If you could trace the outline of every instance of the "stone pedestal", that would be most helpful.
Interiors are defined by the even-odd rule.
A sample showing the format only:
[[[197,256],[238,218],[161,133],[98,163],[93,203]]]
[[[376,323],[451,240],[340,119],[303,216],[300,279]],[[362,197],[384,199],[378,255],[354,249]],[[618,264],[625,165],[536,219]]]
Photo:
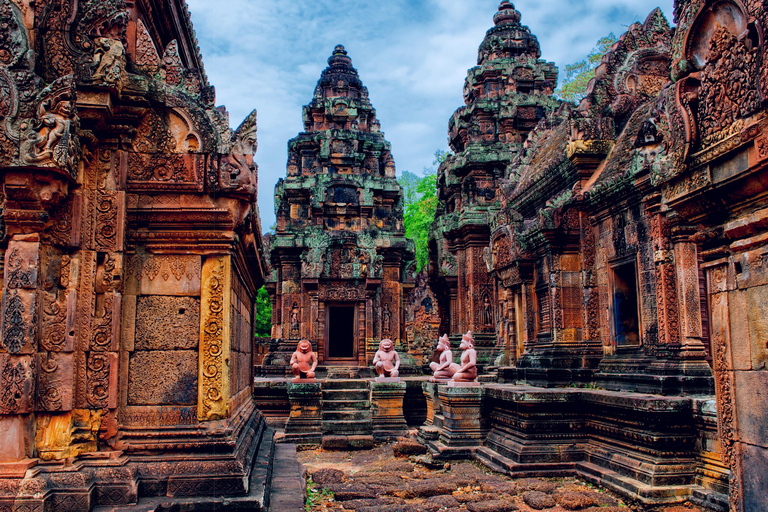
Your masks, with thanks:
[[[320,383],[290,383],[288,389],[288,397],[290,405],[290,413],[285,429],[285,442],[300,442],[304,444],[320,443],[322,439],[322,408],[321,404],[322,392]]]
[[[403,411],[403,403],[407,385],[403,382],[373,382],[371,386],[371,402],[372,414],[373,436],[376,441],[387,441],[406,435],[408,430]]]
[[[442,383],[432,382],[422,382],[422,388],[425,398],[427,409],[427,416],[424,424],[420,427],[418,436],[421,442],[425,444],[438,440],[443,424],[443,416],[438,391],[438,386],[446,386]]]
[[[443,418],[438,441],[429,442],[430,447],[437,452],[437,458],[464,458],[472,455],[481,444],[487,433],[485,422],[481,417],[481,412],[483,391],[483,387],[462,387],[440,386],[437,391]]]

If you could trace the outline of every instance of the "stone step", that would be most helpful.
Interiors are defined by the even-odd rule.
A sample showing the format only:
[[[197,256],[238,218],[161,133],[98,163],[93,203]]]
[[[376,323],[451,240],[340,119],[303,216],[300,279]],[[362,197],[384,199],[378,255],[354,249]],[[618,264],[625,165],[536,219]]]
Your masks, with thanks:
[[[339,411],[340,410],[368,410],[370,407],[370,402],[367,398],[366,400],[322,400],[322,406],[323,410]]]
[[[271,481],[269,504],[266,508],[267,512],[303,512],[306,495],[306,484],[301,466],[298,461],[295,444],[281,444],[276,447],[274,458],[274,469]]]
[[[365,401],[369,399],[370,395],[369,390],[357,390],[335,389],[330,390],[323,390],[322,395],[323,400],[336,400],[359,401]]]
[[[372,424],[370,420],[366,421],[327,420],[322,422],[322,429],[324,434],[329,433],[337,435],[372,435]]]
[[[328,435],[323,437],[322,442],[322,448],[330,450],[352,450],[369,449],[373,447],[375,441],[372,435]]]
[[[330,421],[341,420],[345,421],[371,421],[371,412],[368,410],[344,410],[334,411],[322,410],[322,421]]]
[[[161,512],[171,510],[182,510],[188,512],[208,512],[214,510],[218,512],[239,512],[292,511],[299,512],[303,511],[305,485],[297,459],[295,445],[281,445],[277,449],[274,440],[274,430],[269,426],[261,432],[260,444],[253,465],[249,481],[249,494],[244,496],[232,496],[224,500],[219,496],[175,497],[162,496],[140,497],[137,503],[124,505],[103,505],[92,507],[91,512]]]
[[[355,389],[361,389],[368,390],[369,384],[368,380],[358,379],[340,379],[338,380],[327,380],[323,382],[323,390],[338,390],[342,389],[346,390]]]

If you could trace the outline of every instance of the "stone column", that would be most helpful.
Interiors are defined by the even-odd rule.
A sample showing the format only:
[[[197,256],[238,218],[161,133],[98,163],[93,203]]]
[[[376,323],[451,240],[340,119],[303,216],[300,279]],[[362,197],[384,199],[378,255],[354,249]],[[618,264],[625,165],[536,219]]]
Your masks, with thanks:
[[[373,434],[375,441],[388,441],[406,435],[408,430],[403,411],[403,401],[406,390],[406,382],[400,382],[378,383],[374,381],[371,385],[371,401]]]
[[[285,441],[290,442],[300,442],[304,444],[319,444],[322,440],[322,411],[321,400],[322,396],[321,383],[290,383],[288,389],[288,397],[290,405],[290,412],[285,428]]]

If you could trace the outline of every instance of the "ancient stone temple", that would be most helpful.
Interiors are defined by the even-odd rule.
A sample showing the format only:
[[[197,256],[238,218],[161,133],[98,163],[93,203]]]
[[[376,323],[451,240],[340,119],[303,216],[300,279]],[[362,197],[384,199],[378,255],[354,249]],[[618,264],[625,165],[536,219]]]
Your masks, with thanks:
[[[300,339],[307,339],[313,344],[322,366],[337,365],[367,366],[371,362],[381,339],[391,338],[402,352],[404,339],[403,298],[414,263],[413,243],[404,237],[402,191],[395,178],[394,162],[365,88],[343,46],[337,46],[317,84],[312,102],[303,111],[305,131],[289,142],[287,177],[279,181],[275,190],[277,223],[276,233],[271,237],[271,264],[274,270],[268,285],[273,302],[273,338],[280,342],[264,364],[284,367]]]
[[[224,107],[215,107],[214,90],[208,83],[184,1],[147,2],[57,0],[37,2],[0,0],[0,178],[2,186],[0,249],[3,255],[0,361],[0,509],[78,511],[170,496],[180,500],[192,497],[204,509],[207,495],[239,495],[246,503],[258,489],[258,474],[251,471],[265,424],[252,399],[252,337],[253,299],[264,278],[259,216],[256,207],[256,112],[233,133]]]
[[[487,33],[478,51],[478,65],[469,70],[464,89],[465,105],[455,112],[449,122],[449,142],[453,153],[441,165],[438,172],[439,203],[437,217],[430,236],[430,281],[438,294],[439,308],[442,321],[441,332],[448,332],[455,338],[469,330],[473,332],[483,362],[488,364],[499,351],[495,350],[497,321],[496,305],[499,299],[495,285],[486,267],[484,252],[500,207],[499,181],[514,172],[510,164],[522,148],[527,135],[545,115],[558,108],[560,102],[552,97],[558,74],[555,65],[542,60],[538,41],[528,28],[520,24],[521,15],[510,2],[502,2],[493,20],[495,25]]]
[[[768,437],[759,418],[765,418],[766,338],[760,324],[765,314],[764,281],[766,137],[764,99],[768,96],[763,27],[767,12],[758,3],[676,1],[674,29],[657,9],[642,23],[634,23],[604,57],[579,106],[566,105],[546,111],[521,145],[515,139],[497,142],[500,154],[510,155],[489,190],[453,170],[466,169],[471,159],[463,145],[456,114],[451,120],[451,141],[457,153],[440,168],[440,196],[447,203],[435,222],[430,281],[440,302],[443,326],[453,334],[469,328],[487,332],[510,359],[500,358],[499,384],[489,385],[482,399],[489,419],[476,456],[488,464],[514,474],[571,472],[592,479],[647,504],[676,501],[682,496],[718,510],[739,510],[759,510],[768,466]],[[424,388],[432,405],[424,437],[436,451],[456,449],[445,429],[455,433],[462,423],[439,406],[452,403],[443,390]],[[464,137],[493,139],[498,123],[467,125]],[[495,30],[520,19],[508,2],[502,2]],[[474,241],[460,227],[475,216],[486,231]],[[480,60],[498,54],[503,45],[481,45]]]
[[[450,118],[449,139],[453,152],[438,169],[439,207],[431,236],[428,274],[414,275],[414,245],[404,237],[402,191],[396,181],[393,159],[366,91],[343,46],[336,47],[304,113],[305,131],[289,142],[287,175],[276,187],[277,233],[262,240],[256,201],[256,113],[233,130],[205,75],[184,1],[0,0],[0,511],[152,510],[266,510],[272,481],[302,483],[292,443],[358,450],[417,431],[417,438],[402,442],[428,452],[419,462],[440,469],[441,478],[367,478],[341,484],[335,498],[420,496],[455,499],[451,469],[438,459],[471,458],[513,478],[572,476],[613,491],[639,511],[680,512],[683,502],[707,512],[764,511],[768,469],[768,324],[765,319],[768,300],[768,70],[765,2],[733,0],[676,0],[673,27],[658,9],[628,29],[606,53],[579,106],[554,99],[557,67],[540,59],[539,45],[509,1],[503,0],[466,81],[465,104]],[[266,281],[273,303],[273,335],[256,379],[253,330],[255,291]],[[372,360],[383,338],[392,339],[400,359],[399,376],[373,380]],[[527,480],[507,487],[575,510],[584,503]],[[443,333],[435,372],[424,376],[437,336]],[[297,359],[297,382],[289,382],[291,354],[307,339]],[[378,357],[395,361],[388,342]],[[461,488],[480,482],[466,472]]]

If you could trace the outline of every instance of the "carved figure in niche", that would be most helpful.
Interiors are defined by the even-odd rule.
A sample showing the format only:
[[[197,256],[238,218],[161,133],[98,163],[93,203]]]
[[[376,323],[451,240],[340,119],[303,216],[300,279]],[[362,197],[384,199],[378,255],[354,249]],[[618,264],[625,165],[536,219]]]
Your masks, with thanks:
[[[460,346],[463,352],[460,360],[460,364],[452,363],[449,367],[454,371],[452,380],[458,382],[472,382],[477,378],[478,372],[476,364],[476,352],[474,348],[474,342],[472,332],[468,331],[466,334],[462,335],[462,340]]]
[[[486,295],[483,300],[483,319],[484,325],[493,325],[493,319],[492,308],[490,300]]]
[[[371,257],[364,251],[359,254],[358,258],[359,264],[359,273],[360,277],[368,277],[368,264]]]
[[[391,323],[391,313],[388,305],[385,305],[382,311],[382,332],[389,335]]]
[[[101,80],[109,84],[115,84],[119,83],[123,75],[124,65],[124,47],[120,41],[112,39],[100,37],[95,39],[95,53],[93,59],[93,64],[97,67],[92,79],[97,80]]]
[[[304,379],[315,379],[315,371],[318,361],[316,354],[312,350],[312,344],[306,339],[299,342],[296,350],[291,357],[290,364],[295,378],[292,380],[295,382]]]
[[[298,304],[294,301],[291,311],[291,331],[299,332],[299,311]]]
[[[32,147],[27,150],[28,154],[22,153],[22,159],[26,163],[40,163],[50,159],[61,166],[66,166],[71,155],[70,138],[71,124],[75,117],[73,96],[65,92],[45,99],[38,104],[37,115],[37,120],[34,124],[34,131],[29,137]]]
[[[399,369],[400,359],[398,354],[394,349],[394,345],[391,339],[383,339],[380,343],[379,349],[374,356],[373,363],[379,378],[383,377],[386,378],[399,376]]]
[[[430,363],[430,367],[433,372],[433,376],[430,380],[434,382],[448,380],[452,378],[455,372],[452,366],[452,353],[450,349],[450,341],[447,334],[445,334],[439,338],[436,350],[439,355],[437,362]]]

